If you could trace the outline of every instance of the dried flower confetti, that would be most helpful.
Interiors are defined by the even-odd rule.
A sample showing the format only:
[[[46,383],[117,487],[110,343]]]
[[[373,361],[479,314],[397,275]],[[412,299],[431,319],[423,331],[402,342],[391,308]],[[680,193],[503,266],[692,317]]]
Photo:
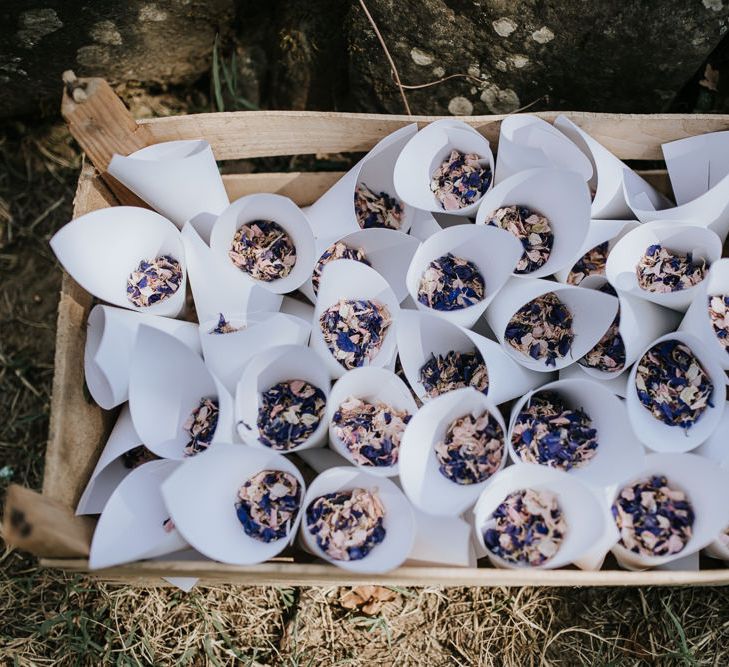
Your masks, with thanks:
[[[121,456],[122,462],[125,468],[130,469],[134,469],[150,461],[158,460],[160,457],[153,453],[145,446],[141,444],[125,452]]]
[[[307,530],[314,536],[319,547],[333,560],[355,561],[365,558],[386,537],[386,530],[383,524],[385,510],[376,489],[371,490],[356,488],[350,491],[341,491],[320,496],[313,500],[306,509]]]
[[[511,232],[522,244],[524,253],[517,264],[514,274],[525,274],[533,272],[543,266],[549,260],[554,240],[554,236],[548,219],[539,213],[522,206],[508,206],[497,209],[487,216],[486,224]]]
[[[208,332],[210,334],[218,334],[220,335],[237,332],[245,328],[244,326],[237,327],[233,325],[228,321],[227,321],[222,313],[220,312],[218,322],[215,327]]]
[[[336,436],[342,441],[350,452],[355,463],[364,466],[386,467],[395,465],[398,460],[400,444],[404,430],[412,416],[406,411],[400,411],[380,401],[373,403],[354,397],[348,397],[335,412],[332,419]]]
[[[263,470],[250,477],[238,490],[238,501],[235,505],[237,517],[243,527],[245,534],[259,541],[269,543],[286,537],[299,510],[301,501],[301,486],[294,475],[280,470]]]
[[[729,296],[725,295],[708,296],[708,306],[710,319],[715,333],[723,348],[729,353]]]
[[[566,471],[581,468],[591,461],[597,452],[598,445],[597,432],[589,415],[581,408],[571,409],[556,392],[544,391],[532,396],[528,403],[519,413],[513,426],[511,439],[514,450],[521,460],[526,463],[534,463]]]
[[[341,300],[323,312],[319,321],[325,343],[336,360],[347,370],[362,366],[373,359],[379,351],[392,321],[388,308],[384,305],[371,300]]]
[[[383,191],[377,194],[369,189],[365,183],[359,183],[354,194],[354,207],[359,226],[364,229],[379,228],[399,230],[402,225],[404,217],[404,209],[402,203],[396,198]]]
[[[173,520],[169,517],[162,522],[163,529],[165,533],[172,533],[176,528],[176,527]]]
[[[593,275],[604,275],[606,271],[606,264],[609,251],[609,242],[605,241],[586,252],[574,265],[567,277],[567,284],[578,285],[587,277]]]
[[[489,382],[487,368],[483,359],[477,351],[466,353],[450,351],[444,355],[438,355],[432,354],[430,358],[420,369],[419,378],[428,396],[432,398],[453,390],[465,387],[473,387],[484,394],[488,393]]]
[[[573,316],[569,309],[557,296],[554,292],[549,292],[532,300],[518,310],[508,323],[505,332],[505,340],[514,349],[535,360],[545,360],[545,366],[556,366],[556,359],[565,357],[570,351],[575,336],[572,328]]]
[[[261,394],[261,403],[258,411],[257,424],[259,431],[259,441],[266,446],[276,450],[288,451],[304,443],[317,429],[323,417],[327,398],[322,390],[303,380],[296,379],[276,384]]]
[[[495,555],[508,562],[521,566],[541,566],[550,561],[557,553],[565,537],[568,528],[556,495],[548,490],[523,489],[510,493],[493,513],[491,518],[486,524],[483,536],[486,547]]]
[[[345,243],[338,241],[326,249],[322,254],[314,268],[312,276],[312,282],[314,294],[318,294],[319,285],[322,271],[327,264],[338,259],[348,259],[360,262],[370,267],[371,265],[362,249],[349,247]]]
[[[266,220],[256,220],[243,225],[235,234],[228,254],[235,266],[249,275],[256,280],[269,282],[286,277],[292,270],[296,262],[296,250],[292,240],[286,231],[275,222]]]
[[[636,267],[636,273],[639,287],[643,290],[656,293],[669,293],[689,289],[702,281],[705,275],[707,267],[705,259],[701,259],[695,262],[693,256],[690,252],[685,255],[671,251],[659,244],[655,244],[648,247]]]
[[[607,331],[594,347],[582,358],[577,361],[582,366],[605,372],[615,372],[622,371],[625,366],[626,352],[623,338],[619,332],[620,314],[619,308],[616,316]],[[605,284],[598,290],[613,296],[618,296],[612,285]]]
[[[713,384],[699,361],[689,347],[676,340],[666,340],[651,347],[638,362],[635,383],[640,402],[657,419],[669,425],[689,429],[700,417],[708,406],[712,407],[711,398],[714,389]]]
[[[482,166],[480,162],[482,158],[476,154],[465,154],[457,150],[452,150],[449,157],[443,161],[433,174],[431,178],[430,188],[445,211],[459,210],[474,203],[488,190],[492,180],[492,172],[488,166]]]
[[[207,449],[210,445],[214,436],[218,421],[219,413],[219,406],[217,401],[209,398],[202,398],[199,405],[192,413],[182,427],[189,435],[191,439],[184,450],[185,456],[193,456]]]
[[[486,480],[499,470],[504,456],[504,434],[501,425],[487,410],[477,416],[468,414],[451,422],[446,431],[444,439],[435,445],[435,451],[440,473],[453,482],[462,485],[478,484]]]
[[[485,281],[477,266],[472,262],[448,253],[431,261],[421,278],[417,297],[419,302],[433,309],[443,311],[451,311],[466,308],[483,300],[485,291]]]
[[[127,282],[127,298],[134,305],[138,307],[147,307],[164,300],[176,293],[181,284],[183,276],[180,262],[168,255],[163,255],[151,260],[142,260],[134,271],[130,275]]]
[[[685,493],[670,486],[665,476],[654,475],[629,484],[621,490],[612,506],[612,514],[620,534],[619,543],[628,550],[639,555],[648,557],[669,555],[681,552],[691,537],[695,515],[692,506]]]

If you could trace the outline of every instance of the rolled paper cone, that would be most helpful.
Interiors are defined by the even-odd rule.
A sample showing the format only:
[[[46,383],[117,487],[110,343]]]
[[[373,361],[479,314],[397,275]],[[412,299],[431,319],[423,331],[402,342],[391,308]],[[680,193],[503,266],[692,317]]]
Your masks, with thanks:
[[[694,449],[707,440],[716,430],[721,421],[726,401],[726,381],[724,372],[699,339],[690,334],[682,332],[673,332],[662,336],[647,345],[638,356],[638,362],[633,365],[628,379],[626,401],[629,419],[634,432],[646,447],[657,452],[666,453],[683,453]],[[675,340],[687,346],[698,360],[713,384],[713,391],[709,404],[693,425],[686,429],[676,426],[671,426],[655,418],[647,408],[640,402],[636,386],[636,379],[639,360],[655,345],[661,342]]]
[[[282,297],[253,281],[241,280],[239,271],[228,261],[222,261],[205,242],[191,224],[185,224],[181,234],[185,248],[191,287],[198,320],[202,322],[215,318],[222,312],[230,316],[242,316],[254,312],[276,312],[281,305]]]
[[[200,355],[200,343],[195,324],[174,319],[141,313],[134,313],[128,310],[99,304],[92,309],[88,317],[84,359],[85,380],[91,394],[95,401],[104,409],[109,410],[127,400],[129,391],[129,374],[133,351],[139,326],[143,324],[168,333],[178,339],[194,352]]]
[[[729,523],[717,535],[711,543],[706,547],[705,551],[707,555],[713,558],[725,561],[729,561],[729,539],[727,531],[729,530]],[[723,459],[719,461],[717,459],[709,457],[710,459],[719,463],[721,470],[726,474],[729,467],[729,459],[725,453]],[[703,444],[695,453],[702,455],[704,448]],[[725,430],[723,439],[726,443]],[[714,455],[718,452],[712,452]]]
[[[481,548],[496,567],[511,569],[530,567],[537,569],[555,569],[574,564],[585,569],[598,569],[604,557],[618,538],[617,529],[608,520],[607,504],[587,485],[565,472],[533,464],[525,464],[506,468],[487,484],[477,502],[474,512],[474,527]],[[549,560],[539,566],[522,566],[505,560],[489,551],[484,542],[483,531],[493,513],[509,494],[526,489],[552,492],[556,497],[566,524],[564,538],[555,555]]]
[[[231,290],[240,285],[253,283],[263,287],[277,294],[283,294],[299,288],[311,274],[314,265],[315,245],[314,237],[308,219],[301,210],[291,199],[277,194],[262,193],[245,196],[232,203],[217,219],[212,229],[210,246],[218,261],[234,269],[237,278],[230,285]],[[275,222],[287,233],[296,250],[296,261],[289,274],[284,277],[268,282],[255,280],[252,276],[234,266],[229,254],[235,234],[242,226],[257,220],[266,220]]]
[[[357,464],[352,454],[342,439],[338,437],[333,419],[343,402],[352,397],[374,404],[383,403],[395,410],[413,415],[417,412],[418,408],[407,385],[393,372],[385,368],[363,367],[348,371],[336,382],[329,396],[327,404],[327,417],[329,441],[330,447],[351,464],[373,475],[390,477],[398,475],[400,470],[399,463],[389,466],[378,466]]]
[[[258,353],[246,365],[236,387],[235,400],[235,420],[239,437],[247,444],[253,447],[271,451],[271,448],[259,441],[258,416],[262,401],[261,394],[277,384],[294,380],[303,380],[321,390],[328,401],[330,390],[330,378],[320,359],[312,349],[299,345],[284,345],[267,349]],[[323,407],[321,419],[313,433],[302,443],[281,453],[287,454],[310,448],[323,446],[326,439],[327,429],[326,406]]]
[[[327,470],[316,477],[307,490],[302,509],[303,514],[300,532],[302,542],[307,551],[320,558],[345,570],[361,574],[381,574],[396,569],[406,560],[411,552],[415,537],[415,520],[411,506],[406,497],[396,484],[387,478],[375,476],[353,467],[338,467]],[[373,547],[364,558],[357,560],[334,560],[319,547],[315,538],[307,528],[306,510],[315,499],[326,494],[351,490],[357,488],[376,491],[384,508],[383,526],[386,532],[383,541]]]
[[[630,372],[630,368],[627,369],[613,378],[599,380],[601,385],[609,390],[618,397],[625,398],[627,392],[626,388]],[[591,375],[587,374],[585,368],[578,364],[573,364],[560,370],[558,375],[560,380],[571,379],[596,379]]]
[[[342,299],[349,300],[370,300],[386,307],[390,315],[391,323],[386,332],[379,350],[365,365],[380,367],[388,367],[394,364],[396,350],[395,331],[400,310],[398,298],[384,278],[372,268],[354,260],[338,260],[325,266],[322,272],[317,300],[315,304],[315,313],[312,325],[311,346],[324,362],[324,366],[335,379],[341,377],[348,370],[335,359],[325,342],[320,324],[320,318],[325,311]]]
[[[685,255],[689,252],[693,254],[694,260],[705,259],[708,267],[721,257],[721,241],[715,233],[704,227],[676,221],[656,221],[641,225],[624,236],[611,251],[606,266],[606,277],[616,290],[632,295],[681,312],[685,312],[698,293],[700,284],[686,289],[666,293],[650,292],[639,287],[636,271],[640,260],[651,245],[659,244],[668,250]]]
[[[212,222],[230,204],[210,144],[204,140],[176,140],[148,146],[127,156],[115,154],[108,166],[108,172],[161,214],[172,221],[181,229],[185,223],[198,217],[206,223],[197,229],[208,242]]]
[[[662,453],[646,455],[644,467],[638,474],[626,477],[621,481],[613,498],[613,503],[623,487],[635,481],[653,476],[665,476],[670,487],[684,492],[694,511],[695,517],[690,537],[682,550],[673,554],[661,556],[647,556],[631,552],[618,542],[612,548],[613,553],[623,567],[635,570],[642,570],[665,565],[673,561],[686,558],[710,545],[716,537],[729,523],[729,472],[708,459],[692,454]]]
[[[497,407],[483,393],[471,388],[465,388],[446,393],[429,401],[415,414],[408,425],[401,445],[400,478],[403,489],[415,508],[429,515],[456,517],[473,507],[482,491],[505,465],[507,457],[505,440],[507,429],[502,416]],[[441,473],[435,448],[438,443],[444,441],[447,430],[453,422],[468,415],[478,419],[485,411],[492,415],[501,428],[503,436],[501,458],[497,470],[482,482],[471,484],[458,484]]]
[[[316,238],[331,242],[361,229],[354,206],[355,192],[358,184],[365,184],[374,193],[384,192],[393,197],[397,196],[393,176],[395,163],[403,148],[417,132],[417,125],[413,123],[399,129],[382,139],[353,167],[313,204],[305,212]],[[416,213],[414,209],[403,201],[403,219],[399,231],[407,233],[413,223]]]
[[[633,179],[640,183],[644,193],[658,206],[664,207],[671,204],[666,198],[591,136],[566,117],[559,115],[553,125],[572,140],[591,162],[593,167],[593,175],[588,183],[595,194],[591,205],[591,217],[595,219],[632,219],[634,215],[626,200],[623,188],[623,171],[630,171]]]
[[[420,369],[434,355],[445,356],[448,352],[471,353],[478,351],[484,361],[488,375],[488,398],[497,405],[520,396],[543,383],[549,376],[528,369],[515,362],[504,350],[501,345],[474,332],[458,326],[429,313],[413,311],[401,311],[397,327],[398,354],[408,383],[421,401],[431,401],[420,379]]]
[[[496,166],[496,184],[521,171],[541,167],[564,169],[577,172],[584,181],[589,181],[593,175],[593,167],[590,161],[574,143],[551,124],[537,117],[526,114],[507,116],[501,123]]]
[[[89,555],[89,569],[95,570],[176,552],[186,547],[187,543],[176,529],[166,530],[163,524],[170,515],[164,503],[160,487],[163,481],[181,464],[176,461],[159,460],[146,463],[134,470],[120,482],[106,504],[95,529]]]
[[[413,512],[415,519],[415,538],[408,562],[412,561],[416,565],[423,564],[448,565],[458,567],[477,567],[476,554],[471,540],[472,534],[471,525],[462,519],[453,517],[441,517],[424,513],[413,507]]]
[[[218,323],[218,319],[208,321],[199,326],[199,338],[205,363],[215,377],[220,380],[230,395],[235,393],[237,383],[247,363],[258,353],[266,349],[283,345],[308,345],[311,329],[311,323],[300,318],[280,313],[254,313],[245,318],[232,318],[229,323],[240,330],[222,334],[213,333],[213,330]]]
[[[589,224],[587,235],[583,244],[572,260],[568,261],[564,268],[554,273],[557,280],[566,283],[569,275],[577,262],[589,251],[605,242],[609,242],[608,249],[609,253],[617,242],[630,231],[638,226],[637,221],[629,220],[591,220]]]
[[[313,322],[314,313],[314,309],[312,305],[302,299],[296,298],[289,296],[284,296],[280,308],[281,313],[300,318],[308,323]]]
[[[376,270],[388,282],[400,302],[407,296],[406,275],[408,265],[420,244],[417,238],[399,231],[380,228],[372,228],[359,230],[335,241],[321,243],[317,242],[317,262],[325,250],[335,242],[340,241],[350,248],[361,250],[372,268]],[[305,294],[313,304],[316,300],[311,277],[302,286],[300,291]]]
[[[348,460],[338,454],[334,451],[328,448],[314,448],[297,452],[297,456],[301,459],[318,474],[335,467],[345,467],[352,464]]]
[[[625,292],[617,292],[620,319],[618,330],[623,342],[625,351],[625,362],[622,368],[616,371],[609,372],[585,366],[580,367],[588,375],[597,380],[608,380],[624,376],[625,371],[637,360],[647,344],[664,334],[676,330],[679,321],[680,315],[674,311],[637,297]],[[581,283],[581,287],[596,290],[608,283],[604,276],[589,276]]]
[[[718,464],[722,464],[729,461],[729,440],[726,436],[729,431],[729,409],[725,406],[718,426],[705,442],[695,449],[694,453],[711,460]]]
[[[432,236],[419,247],[412,257],[407,272],[406,283],[409,294],[419,310],[434,314],[455,324],[470,328],[482,315],[495,296],[511,276],[523,252],[521,244],[511,233],[500,229],[466,224],[445,229]],[[418,298],[421,280],[430,263],[449,253],[455,257],[467,260],[476,266],[484,282],[484,298],[472,305],[457,310],[445,311],[432,308],[420,302]]]
[[[237,516],[238,491],[245,482],[259,472],[270,470],[282,471],[295,477],[299,484],[300,500],[303,501],[306,487],[303,477],[295,465],[279,453],[221,442],[204,456],[188,460],[163,482],[161,492],[176,528],[189,544],[202,554],[214,560],[234,565],[251,565],[271,559],[282,551],[296,534],[301,520],[303,503],[288,528],[286,536],[268,543],[247,535]]]
[[[129,405],[134,426],[142,441],[152,452],[164,458],[179,460],[186,458],[184,450],[191,438],[184,428],[185,422],[199,406],[201,399],[206,398],[218,401],[218,420],[210,446],[214,447],[217,442],[230,442],[232,437],[233,413],[232,398],[220,382],[208,369],[201,358],[182,343],[168,334],[142,324],[139,329],[131,363],[129,393]]]
[[[132,471],[124,465],[121,458],[123,454],[136,447],[141,445],[141,440],[135,430],[131,418],[128,405],[124,404],[103,449],[96,466],[82,494],[76,509],[76,515],[97,514],[101,513],[106,503],[118,485]]]
[[[510,458],[516,465],[525,465],[514,447],[514,429],[518,416],[530,403],[533,397],[550,391],[562,398],[567,408],[572,410],[583,409],[596,431],[597,446],[593,457],[580,467],[575,467],[565,472],[591,486],[603,489],[615,484],[632,473],[637,473],[644,464],[645,450],[631,429],[628,419],[624,402],[600,383],[590,379],[561,379],[544,385],[528,394],[514,404],[511,413],[507,440]]]
[[[148,314],[175,317],[180,314],[184,306],[186,286],[186,258],[179,232],[173,223],[157,213],[143,208],[126,206],[114,206],[97,210],[77,218],[63,226],[50,240],[51,248],[66,271],[88,292],[110,304]],[[151,260],[164,255],[172,256],[179,263],[182,270],[182,279],[176,291],[168,297],[146,307],[135,306],[127,297],[127,282],[132,272],[136,270],[142,260]]]
[[[601,338],[608,329],[614,319],[618,309],[618,299],[605,293],[541,279],[525,278],[508,282],[497,295],[486,312],[487,321],[508,355],[518,363],[528,369],[540,372],[558,371],[582,358]],[[505,332],[509,321],[520,308],[533,300],[550,292],[554,293],[562,303],[566,305],[573,317],[572,327],[574,338],[569,355],[555,359],[555,365],[550,367],[542,360],[536,360],[518,351],[505,341]]]
[[[432,213],[428,211],[423,211],[419,209],[414,209],[413,222],[409,234],[422,242],[442,229],[442,226]]]
[[[729,349],[723,346],[712,324],[709,309],[709,301],[712,296],[729,296],[729,259],[719,259],[712,264],[706,277],[697,288],[695,296],[679,326],[679,330],[692,334],[699,338],[716,361],[725,371],[729,371]]]
[[[511,206],[523,206],[548,218],[553,234],[553,244],[548,258],[541,267],[527,274],[532,278],[544,277],[566,268],[584,244],[590,225],[590,200],[588,186],[577,172],[560,169],[530,169],[516,174],[498,184],[482,198],[476,217],[476,225],[487,224],[493,212],[500,208]]]
[[[394,168],[394,186],[399,198],[415,208],[437,213],[446,211],[430,189],[433,174],[454,149],[466,154],[476,154],[480,156],[481,166],[490,168],[492,175],[490,186],[493,182],[494,163],[493,156],[488,140],[470,126],[456,119],[444,119],[429,123],[412,137],[401,151]],[[475,213],[482,197],[467,206],[447,213],[470,218]]]
[[[184,550],[151,559],[156,561],[189,562],[205,562],[210,561],[194,549],[184,549]],[[161,579],[188,594],[199,582],[199,578],[195,577],[162,577]]]

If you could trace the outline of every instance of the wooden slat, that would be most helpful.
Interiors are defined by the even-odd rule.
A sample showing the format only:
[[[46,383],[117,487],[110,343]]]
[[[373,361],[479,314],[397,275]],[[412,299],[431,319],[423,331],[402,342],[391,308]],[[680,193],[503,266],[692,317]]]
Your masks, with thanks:
[[[412,116],[292,111],[249,111],[245,112],[211,113],[139,120],[140,124],[148,129],[156,142],[180,139],[204,138],[210,142],[217,159],[224,160],[268,156],[367,151],[384,136],[411,122],[422,125],[440,118],[435,116]],[[654,115],[622,114],[603,114],[583,112],[562,112],[622,159],[647,160],[662,160],[660,145],[665,142],[704,133],[729,129],[729,115],[658,114]],[[462,117],[461,119],[475,127],[496,145],[502,115]],[[534,114],[552,122],[561,112],[542,112]]]

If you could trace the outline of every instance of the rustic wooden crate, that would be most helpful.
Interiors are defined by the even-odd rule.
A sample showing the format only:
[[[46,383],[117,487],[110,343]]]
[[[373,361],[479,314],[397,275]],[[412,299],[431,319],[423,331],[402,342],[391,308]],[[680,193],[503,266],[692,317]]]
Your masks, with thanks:
[[[208,562],[145,561],[97,572],[102,578],[134,584],[158,584],[162,575],[194,576],[210,583],[313,585],[369,583],[412,585],[608,585],[700,585],[729,583],[729,571],[713,560],[714,568],[696,572],[666,571],[628,572],[607,567],[597,573],[576,570],[500,570],[487,566],[472,569],[425,566],[409,563],[390,574],[373,576],[349,573],[330,565],[299,562],[296,555],[248,568]],[[409,122],[428,123],[436,118],[336,113],[266,111],[190,115],[140,121],[156,142],[200,138],[208,139],[218,160],[231,160],[255,157],[367,151],[381,138]],[[84,390],[83,361],[86,320],[93,298],[64,273],[59,306],[49,440],[47,448],[43,496],[74,508],[97,460],[115,416],[98,408]],[[644,161],[661,160],[661,143],[702,133],[729,129],[729,115],[633,115],[569,113],[565,114],[622,159]],[[231,200],[254,192],[277,192],[288,196],[301,205],[309,205],[339,177],[341,173],[298,173],[236,174],[223,176]],[[91,165],[82,167],[74,204],[74,217],[115,204],[115,198]],[[463,118],[496,145],[502,115]],[[78,572],[89,572],[86,559],[53,559],[41,560],[45,566]],[[670,187],[664,170],[641,170],[643,175],[664,191]],[[547,120],[555,119],[557,112],[536,114]]]

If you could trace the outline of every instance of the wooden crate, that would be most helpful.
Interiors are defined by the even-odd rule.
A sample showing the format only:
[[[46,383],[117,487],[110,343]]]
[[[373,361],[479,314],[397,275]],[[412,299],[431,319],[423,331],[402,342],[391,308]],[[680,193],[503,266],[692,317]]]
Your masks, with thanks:
[[[324,564],[312,564],[310,558],[294,556],[249,568],[206,562],[139,562],[98,572],[98,577],[135,584],[158,584],[162,575],[194,576],[211,583],[314,585],[368,583],[411,585],[611,585],[672,585],[729,583],[729,571],[713,560],[714,568],[693,572],[669,571],[627,572],[613,568],[591,573],[572,569],[554,571],[532,570],[498,570],[486,565],[475,569],[406,565],[386,575],[358,575]],[[381,138],[412,121],[424,125],[436,118],[336,113],[265,111],[190,115],[139,121],[139,126],[157,142],[181,139],[207,138],[217,158],[223,161],[254,157],[367,151]],[[95,464],[115,416],[98,408],[84,391],[83,358],[86,319],[93,299],[68,276],[64,275],[59,306],[52,406],[43,491],[44,497],[68,508],[75,506]],[[729,115],[632,115],[569,113],[565,114],[622,159],[644,161],[661,160],[660,143],[703,133],[729,129]],[[310,204],[342,175],[338,173],[262,173],[228,175],[223,178],[231,200],[254,192],[277,192],[288,196],[301,205]],[[74,217],[115,204],[115,197],[88,163],[81,170],[74,206]],[[496,145],[502,115],[463,118]],[[41,561],[45,566],[78,572],[88,572],[85,558],[47,558]],[[664,170],[640,171],[663,191],[669,188]],[[87,524],[77,537],[83,548],[89,533]],[[550,112],[536,114],[549,121],[559,114]]]

